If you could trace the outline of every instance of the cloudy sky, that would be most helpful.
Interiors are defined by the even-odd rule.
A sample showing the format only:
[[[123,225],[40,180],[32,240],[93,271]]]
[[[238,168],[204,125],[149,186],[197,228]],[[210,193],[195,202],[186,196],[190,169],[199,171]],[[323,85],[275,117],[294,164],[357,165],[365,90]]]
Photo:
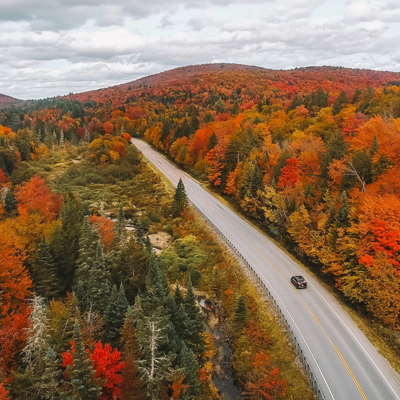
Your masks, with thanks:
[[[276,69],[285,69],[313,65],[328,65],[400,71],[400,0],[372,0],[368,1],[336,0],[83,0],[0,0],[0,93],[23,99],[40,98],[84,91],[131,81],[141,77],[185,65],[219,62],[241,63]]]

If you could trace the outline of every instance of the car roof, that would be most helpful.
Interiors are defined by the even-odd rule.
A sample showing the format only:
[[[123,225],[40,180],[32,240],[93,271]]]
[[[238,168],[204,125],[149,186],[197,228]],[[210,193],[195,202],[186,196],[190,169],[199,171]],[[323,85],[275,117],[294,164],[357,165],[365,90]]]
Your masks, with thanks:
[[[302,276],[295,276],[293,277],[299,280],[304,280],[306,279]]]

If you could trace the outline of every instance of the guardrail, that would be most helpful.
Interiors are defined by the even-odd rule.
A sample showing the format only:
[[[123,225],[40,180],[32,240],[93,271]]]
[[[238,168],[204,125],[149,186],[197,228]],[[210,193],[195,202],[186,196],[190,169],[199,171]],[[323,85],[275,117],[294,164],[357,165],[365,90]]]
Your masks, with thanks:
[[[200,213],[205,220],[221,237],[224,241],[235,253],[252,273],[264,289],[278,313],[282,321],[285,325],[292,338],[299,356],[303,364],[314,389],[316,396],[321,400],[325,400],[324,396],[313,371],[308,361],[306,356],[301,347],[298,339],[295,333],[292,329],[285,316],[279,307],[274,297],[266,285],[250,263],[245,258],[236,247],[220,230],[217,226],[213,224],[191,200],[190,203],[197,212]]]

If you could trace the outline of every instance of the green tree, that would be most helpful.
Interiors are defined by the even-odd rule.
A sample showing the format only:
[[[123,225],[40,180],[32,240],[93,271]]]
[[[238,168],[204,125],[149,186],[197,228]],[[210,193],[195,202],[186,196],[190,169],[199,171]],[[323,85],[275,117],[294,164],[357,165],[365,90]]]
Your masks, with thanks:
[[[60,292],[70,291],[72,288],[76,265],[79,253],[79,242],[81,235],[83,216],[83,207],[82,203],[76,195],[69,193],[63,194],[63,201],[60,212],[61,225],[57,226],[50,242],[50,246],[54,259],[57,268],[60,286],[59,289]]]
[[[336,215],[335,219],[337,227],[341,227],[345,228],[349,226],[349,206],[346,193],[345,190],[342,194],[340,207]]]
[[[172,206],[172,211],[173,217],[177,217],[180,216],[183,211],[184,211],[188,204],[188,201],[184,185],[182,181],[182,179],[179,179],[178,185],[177,185],[174,196]]]
[[[62,371],[60,367],[61,363],[60,360],[52,347],[49,346],[47,350],[43,360],[44,364],[44,371],[41,377],[40,381],[37,382],[35,386],[37,391],[42,398],[48,400],[54,400],[61,399],[61,390],[60,385],[63,381],[62,376]]]
[[[234,321],[233,319],[235,329],[239,330],[240,331],[246,326],[247,322],[248,315],[247,314],[247,309],[246,305],[245,298],[244,296],[240,296],[238,300],[234,315]]]
[[[188,399],[196,399],[200,398],[201,392],[200,387],[200,383],[198,379],[199,365],[195,358],[193,351],[189,348],[182,342],[182,347],[180,355],[180,364],[185,375],[184,383],[189,386],[186,393],[185,392],[184,398]]]
[[[342,90],[340,94],[332,106],[332,111],[333,115],[337,115],[342,109],[344,106],[344,105],[348,104],[348,100],[346,95],[344,91]]]
[[[35,286],[35,290],[37,294],[49,300],[57,296],[59,285],[57,281],[56,274],[56,267],[52,256],[50,252],[50,246],[46,243],[45,238],[42,238],[37,253],[33,268],[33,277]]]
[[[73,356],[73,364],[67,367],[70,378],[71,390],[73,399],[82,400],[96,400],[100,398],[101,390],[102,388],[98,381],[94,376],[95,372],[92,362],[89,357],[89,355],[85,350],[78,320],[76,320],[74,326],[73,337],[75,346],[75,350]]]
[[[4,202],[4,209],[8,215],[12,215],[13,213],[17,211],[17,203],[13,194],[10,190],[7,190],[5,195]]]

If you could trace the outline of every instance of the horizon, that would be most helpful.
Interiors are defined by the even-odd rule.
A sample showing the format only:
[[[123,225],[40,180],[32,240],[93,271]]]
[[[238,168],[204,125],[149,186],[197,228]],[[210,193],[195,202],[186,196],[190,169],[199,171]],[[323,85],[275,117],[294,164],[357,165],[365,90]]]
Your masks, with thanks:
[[[213,63],[190,64],[181,66],[150,74],[141,76],[133,80],[124,81],[122,82],[107,86],[103,86],[96,88],[75,92],[71,92],[63,94],[56,94],[52,96],[33,98],[17,98],[10,95],[6,93],[0,93],[0,95],[13,98],[13,99],[23,101],[36,101],[54,98],[63,97],[85,93],[98,91],[121,85],[123,85],[135,82],[139,80],[169,72],[170,71],[192,67],[196,67],[210,65],[226,64],[231,65],[236,65],[253,68],[260,68],[265,70],[276,71],[290,71],[298,69],[317,68],[329,68],[342,69],[359,70],[379,72],[386,73],[398,73],[400,76],[400,71],[382,70],[373,69],[367,68],[356,68],[337,65],[308,65],[299,67],[274,69],[255,65],[237,63],[223,62],[217,62]]]
[[[399,72],[400,68],[400,52],[398,46],[400,27],[400,5],[392,0],[324,0],[287,0],[284,4],[276,0],[223,0],[200,2],[196,0],[174,0],[167,3],[156,0],[147,3],[123,0],[117,3],[106,0],[94,3],[90,0],[77,3],[65,1],[33,4],[28,0],[13,2],[3,2],[0,18],[0,48],[2,55],[0,66],[0,92],[19,99],[35,99],[88,91],[136,80],[142,77],[191,64],[220,63],[233,63],[259,66],[270,69],[290,69],[308,66],[339,65],[346,67]]]

